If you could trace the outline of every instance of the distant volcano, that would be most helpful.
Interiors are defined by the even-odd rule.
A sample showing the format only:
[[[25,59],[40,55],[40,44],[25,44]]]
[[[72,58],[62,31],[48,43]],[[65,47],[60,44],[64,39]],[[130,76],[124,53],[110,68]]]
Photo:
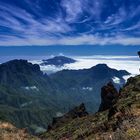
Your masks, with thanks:
[[[41,63],[42,66],[47,65],[49,65],[60,66],[60,67],[65,65],[66,64],[75,63],[76,61],[76,60],[63,56],[57,56],[52,58],[45,60],[44,59],[42,65]]]

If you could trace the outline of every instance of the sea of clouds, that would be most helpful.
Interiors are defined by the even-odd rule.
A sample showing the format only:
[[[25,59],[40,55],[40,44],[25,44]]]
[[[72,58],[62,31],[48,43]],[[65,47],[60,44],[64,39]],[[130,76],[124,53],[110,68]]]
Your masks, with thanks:
[[[132,74],[134,75],[139,74],[139,68],[140,64],[139,59],[137,56],[112,56],[94,55],[92,56],[69,56],[72,58],[78,61],[74,62],[76,63],[67,64],[61,67],[57,67],[53,65],[41,66],[40,67],[43,72],[46,73],[50,74],[65,69],[73,70],[84,69],[90,68],[98,64],[102,64],[102,63],[106,64],[110,67],[119,70],[126,70]],[[34,64],[39,64],[39,66],[42,62],[42,60],[31,60],[33,61],[29,61]]]

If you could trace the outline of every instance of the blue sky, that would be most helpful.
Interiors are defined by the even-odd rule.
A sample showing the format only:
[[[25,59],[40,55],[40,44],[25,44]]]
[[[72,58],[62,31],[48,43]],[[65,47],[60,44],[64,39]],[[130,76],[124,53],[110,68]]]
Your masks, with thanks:
[[[113,45],[106,45],[102,46],[96,45],[78,45],[74,46],[69,45],[69,46],[64,45],[58,46],[60,45],[55,45],[51,46],[6,46],[8,47],[2,46],[0,48],[0,58],[7,56],[15,56],[15,58],[20,58],[20,56],[25,56],[24,58],[32,56],[43,56],[47,57],[53,55],[60,55],[62,54],[68,56],[82,56],[103,55],[116,55],[121,56],[125,55],[132,56],[136,56],[138,51],[140,50],[140,46],[131,46]]]
[[[0,0],[0,46],[29,46],[38,45],[42,46],[59,45],[93,45],[95,46],[122,45],[122,47],[129,46],[137,46],[139,49],[140,43],[140,0]]]

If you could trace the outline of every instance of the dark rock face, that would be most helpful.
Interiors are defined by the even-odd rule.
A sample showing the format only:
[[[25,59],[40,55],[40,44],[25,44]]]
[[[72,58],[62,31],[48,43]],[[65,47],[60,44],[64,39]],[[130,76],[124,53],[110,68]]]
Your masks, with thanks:
[[[80,118],[88,115],[88,111],[87,113],[84,103],[83,103],[79,106],[78,106],[71,110],[63,116],[62,117],[54,118],[53,119],[52,124],[48,126],[48,131],[52,129],[54,129],[60,126],[61,126],[66,123],[76,118]]]
[[[112,106],[115,102],[115,101],[119,95],[118,91],[116,89],[112,83],[110,81],[107,85],[102,87],[101,92],[101,104],[99,108],[99,111],[103,111],[111,108]]]
[[[8,62],[4,63],[0,65],[0,70],[2,71],[7,70],[8,72],[8,70],[13,72],[14,73],[19,72],[25,74],[31,74],[28,72],[32,71],[36,73],[42,73],[40,70],[40,69],[39,65],[35,64],[34,65],[30,63],[26,60],[21,60],[23,59],[19,60],[12,60]]]
[[[63,56],[57,56],[55,57],[50,59],[44,60],[43,59],[43,63],[40,65],[49,65],[62,66],[65,64],[75,63],[76,61],[76,60]]]
[[[140,51],[138,51],[138,54],[140,58]]]

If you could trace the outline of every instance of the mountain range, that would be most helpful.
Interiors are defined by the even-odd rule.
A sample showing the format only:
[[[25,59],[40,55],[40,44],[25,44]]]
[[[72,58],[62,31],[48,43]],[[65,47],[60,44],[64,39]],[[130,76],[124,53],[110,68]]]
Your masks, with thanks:
[[[110,81],[117,87],[121,86],[126,82],[123,77],[130,74],[126,71],[122,70],[120,71],[110,68],[104,64],[100,64],[93,67],[89,69],[77,70],[64,70],[50,75],[44,74],[40,70],[39,65],[35,64],[34,65],[25,60],[13,60],[8,62],[7,62],[0,65],[0,119],[6,121],[10,122],[17,127],[22,128],[28,128],[29,132],[34,134],[46,131],[48,125],[52,120],[53,117],[61,116],[74,107],[84,102],[88,112],[93,113],[97,111],[100,104],[100,91],[101,87]],[[115,78],[119,79],[119,83],[114,81],[114,77]]]

